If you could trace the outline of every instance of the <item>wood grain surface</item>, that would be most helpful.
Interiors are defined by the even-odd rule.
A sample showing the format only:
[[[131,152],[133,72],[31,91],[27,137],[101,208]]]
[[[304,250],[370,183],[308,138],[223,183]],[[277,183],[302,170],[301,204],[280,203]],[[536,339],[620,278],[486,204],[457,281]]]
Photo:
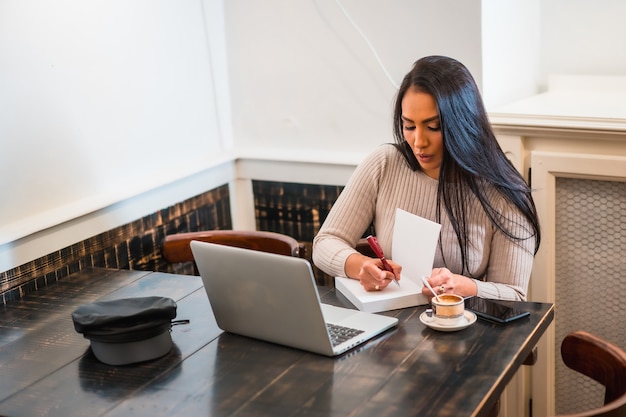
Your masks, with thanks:
[[[462,331],[447,333],[434,331],[424,326],[418,318],[424,306],[385,312],[400,319],[398,327],[337,358],[331,358],[223,332],[217,326],[199,277],[123,270],[96,269],[79,272],[52,286],[5,306],[0,317],[0,415],[7,416],[213,416],[485,416],[506,385],[531,351],[554,317],[554,305],[542,303],[516,303],[516,307],[529,310],[530,317],[502,326],[480,321]],[[147,295],[168,296],[178,302],[177,319],[189,319],[191,323],[172,327],[173,350],[167,356],[148,362],[118,367],[101,364],[89,350],[89,342],[74,330],[70,314],[77,306],[99,300]],[[319,287],[321,300],[330,304],[353,307],[342,295],[327,287]]]

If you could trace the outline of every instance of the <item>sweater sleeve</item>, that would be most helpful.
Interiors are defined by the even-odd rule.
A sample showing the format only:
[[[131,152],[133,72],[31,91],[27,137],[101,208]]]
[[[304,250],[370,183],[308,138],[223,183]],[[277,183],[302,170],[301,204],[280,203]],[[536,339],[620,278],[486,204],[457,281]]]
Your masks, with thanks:
[[[315,265],[326,273],[332,276],[345,276],[345,264],[347,259],[351,254],[356,253],[355,247],[357,242],[363,235],[374,219],[381,175],[387,163],[386,155],[389,150],[384,148],[390,145],[382,145],[371,154],[356,168],[342,192],[332,207],[319,232],[314,239],[313,243],[312,258]]]

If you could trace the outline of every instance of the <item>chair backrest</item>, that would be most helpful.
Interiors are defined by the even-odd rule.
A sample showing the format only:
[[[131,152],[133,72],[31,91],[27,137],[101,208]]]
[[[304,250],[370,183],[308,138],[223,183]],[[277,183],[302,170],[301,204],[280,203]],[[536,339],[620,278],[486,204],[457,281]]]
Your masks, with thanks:
[[[290,236],[278,233],[261,231],[210,230],[212,231],[203,231],[173,234],[166,236],[163,240],[161,247],[162,256],[166,261],[171,263],[190,262],[194,261],[190,246],[191,240],[196,240],[254,250],[304,258],[306,254],[305,246]]]
[[[568,415],[567,417],[607,417],[626,416],[626,352],[613,344],[587,332],[577,331],[567,335],[561,343],[561,355],[564,363],[570,368],[597,381],[605,387],[605,393],[604,406],[602,407],[580,413]]]
[[[360,253],[363,255],[368,256],[374,258],[376,258],[376,254],[370,246],[366,238],[361,238],[357,243],[355,249]]]

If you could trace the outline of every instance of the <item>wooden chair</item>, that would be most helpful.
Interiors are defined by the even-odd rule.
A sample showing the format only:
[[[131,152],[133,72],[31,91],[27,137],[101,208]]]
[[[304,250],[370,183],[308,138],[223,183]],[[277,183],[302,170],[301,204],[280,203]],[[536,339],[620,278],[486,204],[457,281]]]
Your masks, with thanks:
[[[376,255],[369,245],[366,238],[361,238],[357,243],[355,248],[360,254],[368,256],[376,259]]]
[[[567,335],[561,343],[561,355],[564,363],[570,368],[597,381],[605,387],[604,406],[576,414],[562,415],[557,417],[626,417],[626,352],[613,344],[587,332],[577,331]]]
[[[164,259],[170,263],[193,262],[194,260],[190,245],[191,240],[195,240],[254,250],[296,257],[305,258],[306,252],[305,246],[292,237],[284,234],[262,231],[210,230],[212,231],[204,231],[180,233],[168,235],[163,239],[161,247],[161,252]]]

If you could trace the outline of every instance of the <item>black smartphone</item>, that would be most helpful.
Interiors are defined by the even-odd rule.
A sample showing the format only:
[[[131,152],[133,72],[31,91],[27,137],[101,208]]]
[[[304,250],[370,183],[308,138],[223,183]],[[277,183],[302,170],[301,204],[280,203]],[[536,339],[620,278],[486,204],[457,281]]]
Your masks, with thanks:
[[[500,324],[504,324],[523,317],[529,316],[529,312],[506,306],[493,300],[476,297],[470,297],[465,300],[465,308],[474,312],[479,317],[488,321]]]

